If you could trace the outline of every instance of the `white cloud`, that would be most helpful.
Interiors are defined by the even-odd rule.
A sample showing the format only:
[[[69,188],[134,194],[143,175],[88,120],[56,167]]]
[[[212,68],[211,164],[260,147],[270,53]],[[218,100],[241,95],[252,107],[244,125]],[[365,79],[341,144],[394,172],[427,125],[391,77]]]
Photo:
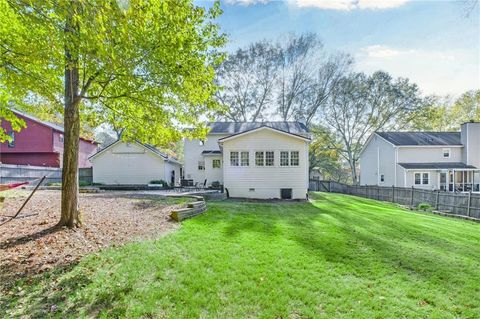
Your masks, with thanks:
[[[313,7],[315,8],[337,10],[369,9],[376,10],[393,8],[401,6],[407,3],[410,0],[291,0],[290,2],[297,6],[301,8]]]
[[[226,3],[234,5],[238,5],[247,6],[258,4],[264,4],[269,2],[271,0],[226,0]]]
[[[418,84],[421,90],[427,94],[449,94],[458,95],[469,89],[476,89],[480,88],[480,70],[478,67],[478,58],[474,52],[463,50],[444,50],[422,49],[398,48],[391,47],[384,45],[371,45],[360,49],[355,56],[356,64],[355,68],[359,71],[370,73],[380,70],[386,71],[397,77],[407,77],[414,83]]]
[[[389,47],[385,45],[371,45],[361,49],[361,51],[365,53],[367,57],[371,58],[375,58],[386,59],[399,56],[401,55],[412,54],[416,53],[418,51],[411,49],[400,49]]]

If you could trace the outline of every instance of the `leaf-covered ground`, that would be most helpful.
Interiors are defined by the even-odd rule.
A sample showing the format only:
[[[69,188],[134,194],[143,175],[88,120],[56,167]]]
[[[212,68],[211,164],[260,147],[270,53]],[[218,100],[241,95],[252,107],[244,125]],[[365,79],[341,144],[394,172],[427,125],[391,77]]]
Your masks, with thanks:
[[[87,257],[71,268],[50,272],[29,280],[20,281],[0,298],[0,311],[7,316],[46,317],[207,318],[478,318],[480,308],[480,225],[470,222],[407,211],[387,203],[335,194],[312,194],[312,203],[265,203],[236,201],[208,202],[208,212],[183,223],[180,229],[157,240],[132,243]]]
[[[169,213],[179,200],[145,196],[141,197],[118,192],[91,194],[81,194],[80,201],[80,209],[84,218],[85,227],[78,229],[59,228],[54,226],[58,223],[60,212],[60,191],[38,191],[20,214],[20,217],[0,226],[0,281],[6,284],[14,278],[45,271],[60,266],[65,266],[76,262],[82,257],[89,253],[98,251],[109,246],[121,244],[136,239],[149,239],[156,238],[177,227],[175,223],[169,220]],[[15,189],[15,191],[1,192],[1,196],[6,197],[0,212],[0,222],[6,221],[5,216],[13,216],[30,192]]]

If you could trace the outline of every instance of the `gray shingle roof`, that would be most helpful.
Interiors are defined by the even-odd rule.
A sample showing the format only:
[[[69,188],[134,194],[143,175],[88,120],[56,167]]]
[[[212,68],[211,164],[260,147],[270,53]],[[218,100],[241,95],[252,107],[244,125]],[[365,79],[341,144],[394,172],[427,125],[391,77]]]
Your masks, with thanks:
[[[33,116],[15,109],[11,109],[11,111],[26,118],[43,125],[51,128],[64,134],[64,130],[63,126],[58,124],[42,120],[39,119]],[[98,142],[94,140],[86,138],[80,136],[80,139],[98,144]]]
[[[380,136],[395,145],[401,146],[414,145],[412,146],[433,145],[462,145],[460,132],[375,132]]]
[[[236,134],[255,129],[264,126],[272,128],[289,133],[308,137],[309,131],[307,127],[303,123],[297,122],[211,122],[209,124],[210,130],[209,134]]]
[[[221,151],[219,150],[204,150],[203,152],[202,150],[202,155],[220,155],[221,153]]]
[[[464,163],[460,162],[434,162],[430,163],[399,163],[397,164],[406,169],[474,169],[477,167],[470,165],[468,165]]]

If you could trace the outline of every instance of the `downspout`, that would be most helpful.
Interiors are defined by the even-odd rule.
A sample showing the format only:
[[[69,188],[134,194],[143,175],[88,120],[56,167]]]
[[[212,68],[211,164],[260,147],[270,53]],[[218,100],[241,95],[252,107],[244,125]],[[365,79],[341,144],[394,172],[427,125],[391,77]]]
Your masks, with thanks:
[[[397,173],[398,157],[398,148],[396,147],[394,147],[395,153],[394,170],[394,175],[395,173],[394,180],[394,186],[397,186]]]
[[[379,148],[377,145],[377,185],[380,185],[380,172],[379,168],[380,154]]]

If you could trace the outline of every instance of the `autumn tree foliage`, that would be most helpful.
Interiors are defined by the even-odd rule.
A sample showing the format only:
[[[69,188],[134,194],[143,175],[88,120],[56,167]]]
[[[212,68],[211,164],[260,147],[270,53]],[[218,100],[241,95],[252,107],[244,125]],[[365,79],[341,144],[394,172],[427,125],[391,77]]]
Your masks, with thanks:
[[[164,0],[154,1],[132,0],[111,1],[99,0],[0,0],[0,120],[10,121],[16,131],[25,125],[11,113],[10,107],[35,110],[39,104],[46,105],[63,116],[65,127],[61,217],[59,224],[71,227],[80,226],[78,206],[78,143],[81,125],[86,122],[94,126],[108,120],[125,129],[123,137],[127,139],[137,139],[160,145],[186,137],[196,137],[205,134],[205,128],[199,121],[201,114],[206,119],[218,111],[218,104],[212,97],[217,88],[214,83],[214,69],[222,60],[222,53],[217,50],[226,42],[213,20],[221,13],[218,2],[208,10],[188,0]],[[0,131],[0,140],[7,139],[5,132]],[[185,127],[196,127],[186,131]]]

